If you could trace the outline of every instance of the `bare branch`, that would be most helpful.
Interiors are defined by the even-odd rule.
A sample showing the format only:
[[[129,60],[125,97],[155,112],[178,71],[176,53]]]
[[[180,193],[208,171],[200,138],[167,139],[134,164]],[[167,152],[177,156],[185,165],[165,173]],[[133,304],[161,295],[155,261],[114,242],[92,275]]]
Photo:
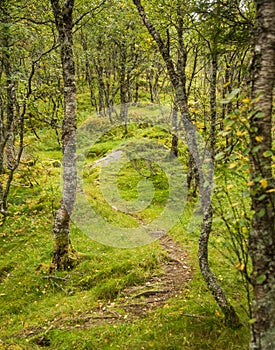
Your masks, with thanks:
[[[99,5],[87,11],[78,18],[73,24],[73,26],[77,25],[78,23],[82,21],[84,17],[85,17],[91,13],[92,13],[98,9],[102,9],[100,8],[105,4],[107,0],[103,0]]]

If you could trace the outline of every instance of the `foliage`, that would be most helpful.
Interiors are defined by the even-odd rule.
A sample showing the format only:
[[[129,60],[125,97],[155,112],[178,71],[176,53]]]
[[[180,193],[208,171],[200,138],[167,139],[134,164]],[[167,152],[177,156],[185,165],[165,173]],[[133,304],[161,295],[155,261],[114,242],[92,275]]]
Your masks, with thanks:
[[[121,305],[123,288],[144,283],[152,274],[161,275],[161,265],[166,259],[165,253],[157,242],[151,245],[130,250],[114,249],[92,241],[73,227],[72,240],[76,249],[81,252],[81,263],[71,271],[56,273],[55,278],[48,278],[52,251],[51,235],[53,216],[60,199],[60,165],[61,158],[60,131],[64,105],[61,65],[59,61],[57,40],[49,2],[9,1],[9,23],[1,23],[1,41],[8,26],[11,41],[10,60],[16,91],[16,116],[25,107],[25,141],[22,161],[14,175],[10,196],[9,214],[0,232],[1,248],[0,275],[1,327],[0,346],[33,349],[43,346],[54,349],[113,349],[118,348],[139,349],[246,349],[248,341],[248,320],[251,316],[250,289],[251,266],[247,242],[251,227],[250,195],[254,185],[271,192],[266,178],[250,179],[249,165],[250,137],[254,137],[259,146],[263,140],[250,126],[258,100],[249,98],[251,48],[255,11],[253,1],[144,1],[145,8],[162,37],[174,63],[178,61],[177,20],[182,17],[184,25],[183,36],[187,54],[186,81],[190,118],[208,145],[211,116],[209,97],[212,58],[217,57],[218,73],[215,90],[217,94],[217,129],[215,185],[213,200],[214,213],[213,235],[210,241],[210,263],[241,317],[245,327],[239,331],[232,331],[223,325],[222,318],[198,273],[196,253],[200,219],[194,198],[188,202],[181,220],[169,233],[190,252],[190,261],[195,271],[193,281],[184,287],[183,292],[143,318],[112,324],[96,324],[88,330],[84,330],[87,313],[95,308],[110,308]],[[155,191],[152,204],[132,217],[110,207],[100,190],[99,167],[92,168],[92,163],[109,154],[112,150],[137,137],[160,142],[166,149],[171,147],[170,133],[147,123],[138,108],[142,105],[153,119],[156,115],[153,103],[172,104],[175,97],[158,50],[137,16],[132,1],[77,1],[74,15],[74,50],[78,96],[78,125],[85,123],[91,115],[100,130],[108,115],[110,123],[121,114],[122,93],[131,106],[128,129],[118,128],[102,136],[90,149],[84,169],[84,185],[90,202],[98,213],[117,226],[136,227],[138,220],[149,222],[159,215],[168,197],[167,177],[159,167],[143,160],[130,162],[120,170],[118,185],[120,193],[125,200],[135,200],[138,194],[137,184],[145,177],[154,183]],[[3,56],[6,50],[1,44],[1,109],[7,102],[5,92],[9,81],[3,70]],[[179,159],[187,170],[187,148],[179,142]],[[8,174],[5,170],[1,176],[1,183],[6,183]],[[268,150],[263,157],[274,157],[274,153]],[[13,145],[18,146],[17,128]],[[254,153],[260,148],[256,145]]]
[[[85,329],[86,319],[92,315],[92,310],[105,309],[111,311],[123,303],[122,291],[125,287],[143,284],[151,275],[162,275],[161,264],[166,260],[166,254],[157,242],[143,247],[131,249],[117,249],[102,245],[91,240],[74,226],[72,233],[72,238],[75,248],[81,252],[81,263],[71,271],[57,273],[53,278],[48,277],[52,250],[51,236],[52,214],[58,203],[60,168],[53,167],[53,160],[57,159],[58,142],[49,142],[56,138],[53,130],[44,130],[39,133],[41,142],[29,134],[30,148],[36,158],[36,163],[30,167],[38,184],[32,187],[21,187],[26,181],[21,172],[18,185],[13,187],[11,201],[11,212],[1,234],[1,337],[4,346],[18,346],[24,349],[37,349],[43,344],[51,349],[82,349],[96,347],[100,349],[114,348],[181,349],[183,344],[187,348],[194,349],[214,347],[218,349],[246,349],[248,340],[248,330],[231,331],[223,325],[221,313],[216,309],[198,271],[192,281],[184,287],[181,293],[156,310],[151,311],[145,318],[138,318],[128,323],[126,312],[124,321],[112,324],[94,324],[89,330]],[[248,319],[241,307],[246,297],[242,282],[235,268],[225,262],[223,255],[217,253],[216,248],[233,257],[227,245],[220,221],[215,227],[216,233],[210,253],[213,266],[218,273],[218,277],[237,307],[245,324]],[[190,263],[197,271],[197,230],[188,230],[189,220],[193,213],[195,203],[191,202],[187,206],[181,220],[169,233],[190,252]],[[142,162],[133,167],[129,165],[121,170],[121,190],[127,198],[133,198],[135,194],[135,184],[142,174],[149,171]],[[168,143],[170,139],[168,134],[148,125],[139,128],[137,123],[132,125],[132,138],[139,133],[146,138],[159,138],[161,142]],[[117,130],[115,135],[107,134],[95,145],[98,150],[105,149],[108,141],[108,150],[97,155],[92,152],[87,161],[101,157],[113,147],[117,147],[121,131]],[[97,197],[93,204],[110,219],[113,211],[109,206],[102,203],[99,193],[93,188]],[[161,188],[166,189],[165,181],[160,170],[156,167],[152,176]],[[144,219],[158,215],[159,205],[154,205],[141,217]],[[155,200],[161,207],[164,193],[156,191]],[[124,224],[128,225],[134,218],[123,216]],[[95,170],[87,179],[94,179],[98,175]],[[137,119],[141,118],[137,108],[135,114]],[[180,154],[185,155],[185,148],[180,148]],[[123,220],[118,217],[120,225]]]

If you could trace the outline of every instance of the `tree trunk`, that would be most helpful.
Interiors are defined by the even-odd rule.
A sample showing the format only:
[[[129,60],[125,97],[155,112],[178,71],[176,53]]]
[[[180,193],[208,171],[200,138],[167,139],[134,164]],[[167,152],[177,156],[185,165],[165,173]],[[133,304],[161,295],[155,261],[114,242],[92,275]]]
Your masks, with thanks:
[[[124,123],[125,134],[129,133],[128,132],[128,107],[129,99],[127,85],[127,71],[126,67],[127,61],[127,49],[124,42],[120,44],[120,60],[119,73],[120,95],[120,118]]]
[[[207,204],[203,210],[203,222],[200,230],[199,247],[198,253],[200,269],[204,279],[206,282],[209,289],[224,315],[225,319],[225,324],[232,328],[238,328],[241,324],[239,318],[234,309],[227,299],[227,298],[221,287],[218,282],[216,277],[211,270],[209,266],[208,255],[208,242],[212,227],[213,210],[211,205]]]
[[[179,1],[177,4],[177,13],[178,17],[177,32],[179,45],[178,46],[178,59],[176,67],[170,55],[169,45],[166,45],[159,33],[150,21],[140,1],[141,0],[133,0],[146,27],[158,46],[160,52],[166,65],[170,80],[175,91],[177,102],[185,130],[186,138],[190,154],[194,159],[198,173],[203,216],[203,223],[201,229],[201,235],[199,243],[199,256],[201,271],[204,278],[215,299],[225,316],[225,322],[229,325],[234,327],[240,324],[238,317],[234,309],[228,301],[215,276],[210,269],[208,259],[208,239],[211,231],[212,223],[211,192],[211,185],[213,181],[213,168],[208,175],[204,173],[200,155],[196,138],[196,129],[190,120],[188,108],[188,97],[186,91],[186,76],[185,71],[187,54],[183,39],[183,31],[184,25],[181,7],[182,3]],[[204,187],[205,183],[210,184]],[[211,143],[211,148],[215,145]]]
[[[225,323],[232,328],[236,328],[241,326],[239,318],[231,304],[229,302],[223,290],[219,284],[216,277],[211,270],[209,266],[208,255],[208,242],[212,227],[213,211],[211,201],[211,189],[208,187],[204,187],[202,183],[200,192],[201,196],[203,220],[202,221],[202,225],[200,231],[199,248],[198,253],[200,269],[203,276],[208,286],[208,287],[222,311],[225,317]],[[207,174],[204,174],[203,180],[212,186],[213,182],[215,157],[216,135],[216,95],[217,77],[218,57],[216,51],[215,44],[211,53],[212,57],[211,64],[210,95],[210,113],[211,117],[210,130],[210,145],[209,149],[210,153],[211,161],[213,168],[209,170]]]
[[[175,99],[174,104],[172,112],[172,134],[171,149],[170,154],[171,158],[176,157],[178,157],[178,107],[177,102],[175,97]]]
[[[70,216],[72,212],[74,204],[76,191],[76,146],[75,142],[76,132],[76,95],[75,72],[73,53],[73,40],[72,35],[73,23],[72,16],[74,4],[74,0],[70,0],[64,1],[64,6],[61,6],[59,0],[51,0],[52,7],[55,19],[56,27],[58,31],[61,50],[61,57],[64,85],[64,102],[65,110],[62,128],[62,141],[63,163],[64,172],[63,175],[63,189],[61,202],[56,214],[54,222],[54,251],[52,263],[56,269],[65,269],[70,268],[75,260],[70,255],[71,242],[70,241]]]
[[[93,79],[90,65],[88,51],[88,45],[86,37],[82,32],[81,35],[81,43],[83,48],[85,60],[85,70],[86,80],[88,83],[90,91],[90,99],[92,107],[96,107],[95,108],[98,113],[98,109],[97,102],[95,94],[94,89]]]
[[[99,114],[100,116],[104,116],[105,114],[105,105],[104,101],[105,91],[105,87],[103,75],[103,68],[100,63],[100,65],[97,67],[98,83],[98,91],[99,109]]]
[[[6,166],[9,171],[9,180],[4,185],[4,181],[0,180],[0,212],[5,218],[8,213],[8,196],[10,187],[13,177],[13,173],[17,167],[17,158],[15,152],[14,153],[15,115],[14,108],[16,99],[14,75],[11,58],[11,54],[12,50],[10,26],[12,26],[9,6],[7,1],[1,1],[0,5],[1,25],[2,29],[0,39],[0,46],[3,48],[2,53],[1,61],[3,69],[3,73],[5,74],[5,96],[0,96],[1,102],[0,129],[0,175],[4,174]]]
[[[150,67],[147,73],[147,78],[149,86],[150,97],[150,101],[151,103],[155,103],[154,94],[153,84],[154,70]]]
[[[138,79],[135,83],[135,96],[134,103],[137,104],[139,100],[139,84]]]
[[[251,326],[251,337],[250,350],[273,350],[275,345],[275,199],[274,186],[275,182],[272,173],[272,104],[275,75],[275,0],[255,0],[256,8],[256,29],[255,48],[253,64],[254,73],[253,82],[253,97],[256,98],[255,111],[250,120],[251,140],[250,160],[251,168],[251,177],[254,184],[251,189],[251,194],[253,214],[252,227],[249,242],[249,250],[252,261],[253,270],[252,279],[254,296],[253,301],[253,322]]]
[[[99,38],[97,45],[97,54],[98,52],[97,62],[95,59],[94,62],[96,69],[98,81],[98,112],[100,116],[105,116],[105,104],[104,100],[105,94],[104,71],[104,69],[102,59],[102,55],[104,48],[103,42],[101,38]]]

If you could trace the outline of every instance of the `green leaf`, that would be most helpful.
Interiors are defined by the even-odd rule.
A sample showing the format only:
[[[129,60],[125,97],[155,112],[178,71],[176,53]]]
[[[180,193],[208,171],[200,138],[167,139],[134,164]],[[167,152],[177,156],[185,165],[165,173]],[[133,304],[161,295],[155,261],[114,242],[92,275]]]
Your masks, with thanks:
[[[223,158],[224,156],[224,152],[219,152],[215,157],[216,160],[219,160]]]
[[[257,153],[261,148],[261,146],[259,145],[254,147],[253,147],[252,151],[253,153]]]
[[[262,284],[266,279],[266,275],[261,275],[257,277],[256,281],[258,284]]]
[[[221,100],[221,103],[226,104],[231,102],[234,98],[240,91],[240,88],[236,88],[238,89],[235,89],[229,94],[224,98],[226,99]]]
[[[265,151],[263,154],[263,156],[267,158],[267,157],[271,157],[273,154],[273,152],[271,151]]]
[[[260,112],[259,112],[253,117],[259,119],[264,117],[266,115],[264,113]]]
[[[256,318],[253,318],[249,320],[248,323],[250,324],[254,324],[256,322]]]
[[[260,201],[264,200],[267,196],[268,195],[264,194],[262,195],[257,199]]]
[[[264,216],[265,214],[265,209],[263,208],[259,211],[258,215],[260,218]]]

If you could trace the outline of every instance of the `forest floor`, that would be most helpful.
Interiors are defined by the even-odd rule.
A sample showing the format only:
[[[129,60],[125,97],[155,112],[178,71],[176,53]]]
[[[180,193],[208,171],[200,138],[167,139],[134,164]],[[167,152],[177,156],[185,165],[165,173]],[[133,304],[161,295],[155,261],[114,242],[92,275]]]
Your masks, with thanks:
[[[71,317],[60,318],[52,320],[51,325],[47,324],[47,331],[42,325],[36,329],[31,327],[26,329],[17,336],[26,338],[38,335],[35,342],[39,345],[46,345],[47,339],[45,336],[50,329],[69,330],[76,328],[81,329],[88,329],[92,327],[104,324],[128,323],[137,318],[144,317],[150,312],[158,307],[163,306],[168,299],[182,294],[184,285],[188,283],[192,279],[193,273],[188,254],[180,245],[167,235],[159,239],[160,244],[167,254],[166,258],[162,263],[161,269],[164,271],[161,275],[152,276],[142,284],[129,287],[122,290],[119,298],[114,301],[100,304],[95,308],[84,313],[75,314]],[[38,334],[44,333],[41,337]],[[192,317],[194,315],[184,315]]]
[[[94,233],[90,236],[73,224],[71,228],[72,241],[81,259],[72,270],[50,272],[52,253],[52,224],[60,193],[60,168],[53,165],[53,161],[59,160],[60,148],[52,131],[44,133],[41,138],[37,146],[33,140],[33,152],[39,161],[33,166],[22,166],[12,189],[10,208],[11,213],[0,233],[0,349],[38,350],[44,347],[53,350],[85,350],[102,349],[143,350],[193,349],[242,350],[247,349],[249,338],[249,329],[243,305],[246,301],[242,281],[235,266],[231,266],[218,251],[228,253],[228,241],[223,236],[222,225],[216,220],[213,224],[214,230],[209,247],[210,264],[244,322],[244,328],[236,330],[229,329],[223,322],[223,316],[218,309],[199,272],[197,255],[198,229],[200,218],[196,216],[196,201],[187,201],[182,214],[169,233],[148,243],[127,249],[104,243],[101,236]],[[123,136],[124,131],[117,128],[107,133],[93,145],[84,165],[83,178],[86,194],[90,204],[97,214],[115,227],[130,228],[148,224],[162,213],[169,195],[167,177],[160,167],[149,168],[146,162],[127,162],[116,176],[117,187],[123,199],[130,202],[137,200],[140,180],[149,178],[155,190],[151,204],[142,211],[126,213],[114,209],[105,199],[100,186],[102,180],[99,168],[114,159],[120,158],[121,144],[138,136],[148,141],[156,139],[168,147],[171,140],[170,134],[149,125],[142,124],[142,128],[132,124],[127,140]],[[183,163],[186,156],[184,147],[180,154]]]

